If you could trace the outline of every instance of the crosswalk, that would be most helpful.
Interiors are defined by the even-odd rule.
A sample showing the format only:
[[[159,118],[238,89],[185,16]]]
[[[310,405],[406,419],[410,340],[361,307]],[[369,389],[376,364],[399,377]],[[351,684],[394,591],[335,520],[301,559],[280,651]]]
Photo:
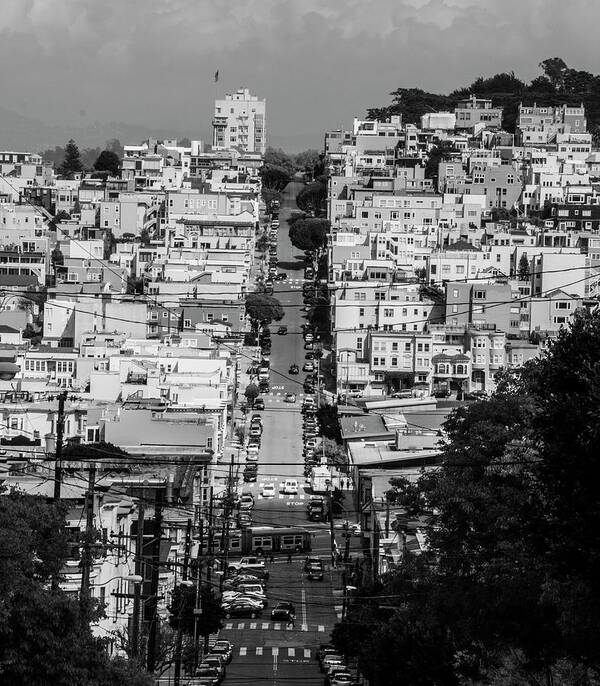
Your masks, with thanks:
[[[258,646],[254,647],[240,646],[238,650],[236,651],[239,657],[243,657],[252,655],[257,656],[281,657],[311,659],[313,656],[312,650],[303,646],[269,647]]]
[[[226,621],[223,625],[223,630],[236,631],[292,631],[325,633],[328,631],[325,625],[319,624],[298,624],[293,627],[283,622],[242,621]],[[341,607],[338,616],[341,619]]]

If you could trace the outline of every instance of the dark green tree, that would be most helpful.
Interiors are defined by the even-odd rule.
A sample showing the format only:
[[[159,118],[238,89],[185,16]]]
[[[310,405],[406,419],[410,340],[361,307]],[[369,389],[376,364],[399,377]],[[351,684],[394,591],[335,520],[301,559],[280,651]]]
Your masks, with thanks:
[[[554,90],[562,90],[568,69],[567,65],[561,57],[553,57],[552,58],[548,58],[539,63],[539,67],[541,68]]]
[[[60,249],[58,245],[51,251],[51,262],[54,274],[56,276],[57,269],[64,264],[64,255]]]
[[[317,410],[317,417],[319,424],[320,435],[333,440],[337,442],[341,442],[341,434],[336,405],[322,404]]]
[[[269,164],[264,164],[259,171],[263,186],[269,190],[279,192],[283,191],[290,181],[291,177],[289,172],[285,169],[281,167]]]
[[[327,238],[330,228],[330,220],[313,218],[306,219],[299,219],[290,226],[289,233],[289,237],[292,244],[297,248],[304,251],[314,251],[318,253],[323,250],[327,242]]]
[[[529,260],[526,254],[522,254],[519,262],[518,269],[518,279],[522,281],[528,281],[530,277],[530,271]]]
[[[69,536],[64,518],[67,506],[61,502],[52,504],[42,497],[4,490],[0,495],[0,670],[2,682],[16,686],[32,684],[55,684],[59,686],[80,686],[87,683],[96,686],[116,686],[123,683],[147,686],[153,682],[138,668],[123,660],[111,660],[105,649],[105,641],[92,636],[89,624],[99,614],[96,607],[85,608],[75,599],[60,590],[57,583],[69,550]]]
[[[309,183],[302,188],[296,197],[296,204],[304,212],[315,215],[320,213],[324,208],[327,196],[327,180],[323,177],[318,177],[314,182]]]
[[[439,163],[453,159],[461,155],[452,142],[446,141],[438,141],[434,147],[429,151],[425,166],[425,177],[433,179],[435,187],[438,188]]]
[[[65,148],[64,158],[57,171],[59,175],[69,178],[75,173],[83,171],[83,166],[79,149],[77,145],[73,139],[70,139]]]
[[[61,221],[70,219],[71,218],[70,214],[63,210],[61,210],[55,214],[53,218],[49,222],[49,228],[54,231],[57,231],[57,226]]]
[[[221,627],[222,612],[219,600],[215,593],[213,588],[205,584],[201,586],[199,602],[198,606],[202,608],[202,613],[197,615],[194,611],[196,607],[196,589],[195,585],[178,584],[173,590],[169,607],[169,625],[176,630],[181,629],[183,633],[193,636],[195,632],[204,637],[217,632]]]
[[[253,406],[256,399],[260,394],[259,388],[255,384],[251,383],[245,388],[244,394],[247,400],[251,407]]]
[[[121,162],[117,154],[111,151],[103,150],[99,155],[95,161],[93,167],[97,171],[107,171],[113,176],[118,176],[120,172]]]
[[[296,164],[294,158],[283,151],[281,148],[277,149],[271,147],[267,147],[264,158],[264,164],[267,166],[283,169],[289,177],[292,177],[296,170]]]
[[[272,296],[267,295],[263,293],[249,293],[246,297],[245,309],[247,315],[255,325],[262,324],[269,324],[274,321],[278,321],[282,319],[284,315],[283,308],[279,300]]]

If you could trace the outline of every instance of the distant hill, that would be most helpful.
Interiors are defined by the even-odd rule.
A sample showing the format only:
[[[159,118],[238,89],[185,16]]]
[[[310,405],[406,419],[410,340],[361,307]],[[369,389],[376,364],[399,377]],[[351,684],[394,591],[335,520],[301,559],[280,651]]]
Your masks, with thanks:
[[[284,135],[275,135],[268,132],[267,135],[269,147],[280,148],[289,154],[298,153],[310,149],[316,149],[321,151],[323,147],[324,135],[324,131],[312,133],[307,133]]]
[[[519,104],[532,105],[535,101],[538,105],[555,106],[565,103],[575,105],[584,104],[588,123],[588,131],[592,134],[596,145],[600,144],[600,76],[581,70],[569,68],[561,57],[551,57],[538,64],[543,73],[528,83],[521,81],[513,72],[497,74],[491,77],[479,77],[471,85],[455,90],[447,95],[427,92],[417,88],[400,88],[391,93],[393,103],[380,107],[373,107],[366,112],[369,119],[384,119],[392,115],[401,114],[405,123],[420,124],[420,117],[427,112],[446,110],[453,110],[459,100],[466,98],[471,94],[492,100],[494,105],[503,107],[503,127],[506,131],[515,132]]]
[[[151,136],[161,138],[193,138],[190,133],[171,130],[150,128],[145,126],[118,122],[96,123],[81,127],[49,125],[40,120],[25,116],[0,106],[0,149],[7,150],[40,151],[57,146],[62,146],[72,137],[81,149],[86,148],[103,147],[106,141],[115,138],[126,144],[139,142]],[[205,141],[209,140],[206,135],[196,135]]]

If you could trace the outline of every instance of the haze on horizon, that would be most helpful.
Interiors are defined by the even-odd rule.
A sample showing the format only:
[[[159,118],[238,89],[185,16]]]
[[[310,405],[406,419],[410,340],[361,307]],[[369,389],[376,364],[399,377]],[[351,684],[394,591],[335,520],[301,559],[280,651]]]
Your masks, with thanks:
[[[4,67],[0,76],[4,108],[53,124],[84,126],[96,121],[117,121],[151,127],[167,127],[194,137],[210,131],[214,99],[245,85],[267,102],[267,133],[283,140],[312,133],[318,146],[324,129],[349,125],[353,116],[364,116],[367,107],[388,104],[390,90],[412,86],[445,93],[478,77],[511,70],[526,81],[539,73],[538,63],[549,56],[561,56],[571,67],[598,72],[594,48],[600,9],[597,0],[447,0],[188,0],[3,0],[0,18],[0,58]],[[214,83],[216,69],[221,77]]]

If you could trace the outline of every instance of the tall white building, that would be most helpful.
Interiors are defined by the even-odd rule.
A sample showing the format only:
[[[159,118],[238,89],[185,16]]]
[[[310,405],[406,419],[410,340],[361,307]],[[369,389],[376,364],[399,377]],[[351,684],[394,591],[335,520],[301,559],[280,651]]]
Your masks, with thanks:
[[[215,100],[215,106],[213,124],[213,147],[220,149],[236,148],[248,152],[258,152],[264,155],[266,148],[266,99],[260,100],[246,88],[240,88],[235,93],[226,95],[224,99]]]

